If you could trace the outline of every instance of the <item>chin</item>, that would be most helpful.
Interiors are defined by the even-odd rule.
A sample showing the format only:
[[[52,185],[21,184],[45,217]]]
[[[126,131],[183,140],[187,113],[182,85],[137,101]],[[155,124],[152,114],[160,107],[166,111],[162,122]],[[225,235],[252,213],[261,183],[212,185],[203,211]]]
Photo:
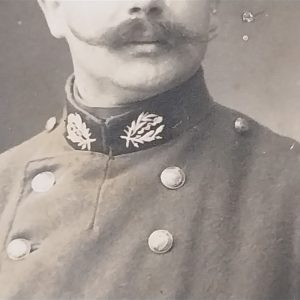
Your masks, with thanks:
[[[158,94],[177,86],[192,77],[196,71],[200,68],[200,63],[199,65],[192,63],[185,63],[184,65],[174,61],[172,62],[166,61],[156,65],[152,62],[140,62],[128,63],[119,67],[113,78],[114,83],[124,89],[153,94]]]

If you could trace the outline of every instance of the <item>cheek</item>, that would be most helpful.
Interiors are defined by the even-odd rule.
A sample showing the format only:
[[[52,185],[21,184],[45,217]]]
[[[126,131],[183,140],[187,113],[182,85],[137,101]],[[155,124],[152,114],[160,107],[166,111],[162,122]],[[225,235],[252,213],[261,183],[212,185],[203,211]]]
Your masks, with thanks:
[[[119,12],[122,10],[122,1],[70,1],[63,2],[65,19],[68,26],[69,27],[79,33],[83,36],[88,38],[97,37],[106,32],[108,28],[113,27],[119,24],[120,20]]]
[[[165,2],[169,5],[171,13],[172,11],[171,17],[171,21],[174,21],[175,23],[179,23],[183,25],[187,28],[191,29],[191,30],[200,34],[204,34],[208,31],[209,25],[210,8],[209,1],[205,0],[185,0],[177,1],[169,0]]]

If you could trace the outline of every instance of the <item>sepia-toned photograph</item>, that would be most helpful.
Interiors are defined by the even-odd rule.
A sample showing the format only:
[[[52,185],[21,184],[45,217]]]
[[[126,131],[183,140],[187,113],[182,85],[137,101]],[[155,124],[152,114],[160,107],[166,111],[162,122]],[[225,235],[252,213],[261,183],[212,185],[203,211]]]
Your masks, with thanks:
[[[0,0],[0,300],[300,300],[300,51],[300,0]]]

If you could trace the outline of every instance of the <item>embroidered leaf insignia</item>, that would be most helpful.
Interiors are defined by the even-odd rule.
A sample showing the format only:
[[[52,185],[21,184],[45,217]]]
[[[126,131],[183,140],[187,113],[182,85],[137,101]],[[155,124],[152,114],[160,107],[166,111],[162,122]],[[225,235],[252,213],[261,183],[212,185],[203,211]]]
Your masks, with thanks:
[[[151,142],[156,140],[163,139],[159,134],[163,132],[165,125],[161,124],[163,121],[163,117],[153,114],[142,112],[138,117],[136,121],[132,121],[131,126],[127,126],[124,130],[125,135],[123,135],[119,138],[126,140],[126,147],[129,148],[131,144],[136,148],[139,148],[139,145],[147,142]]]
[[[97,140],[93,138],[91,138],[91,134],[90,130],[87,126],[82,120],[80,115],[77,113],[74,114],[69,114],[67,120],[67,134],[68,132],[67,138],[79,146],[83,150],[91,150],[91,143],[95,142]]]

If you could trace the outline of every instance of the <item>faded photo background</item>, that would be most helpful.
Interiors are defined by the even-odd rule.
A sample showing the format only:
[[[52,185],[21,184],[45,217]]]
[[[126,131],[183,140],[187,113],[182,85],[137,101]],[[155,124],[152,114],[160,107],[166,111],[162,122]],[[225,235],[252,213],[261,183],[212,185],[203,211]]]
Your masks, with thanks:
[[[219,34],[209,45],[204,66],[208,87],[215,101],[245,113],[279,133],[300,140],[300,31],[299,27],[300,7],[300,0],[222,0],[218,11],[219,21]],[[54,115],[60,116],[64,101],[64,82],[72,70],[71,62],[66,44],[51,37],[45,22],[35,0],[0,0],[0,141],[0,152],[20,143],[42,130],[48,118]],[[244,11],[251,11],[255,16],[255,20],[249,23],[243,22],[241,16]]]

